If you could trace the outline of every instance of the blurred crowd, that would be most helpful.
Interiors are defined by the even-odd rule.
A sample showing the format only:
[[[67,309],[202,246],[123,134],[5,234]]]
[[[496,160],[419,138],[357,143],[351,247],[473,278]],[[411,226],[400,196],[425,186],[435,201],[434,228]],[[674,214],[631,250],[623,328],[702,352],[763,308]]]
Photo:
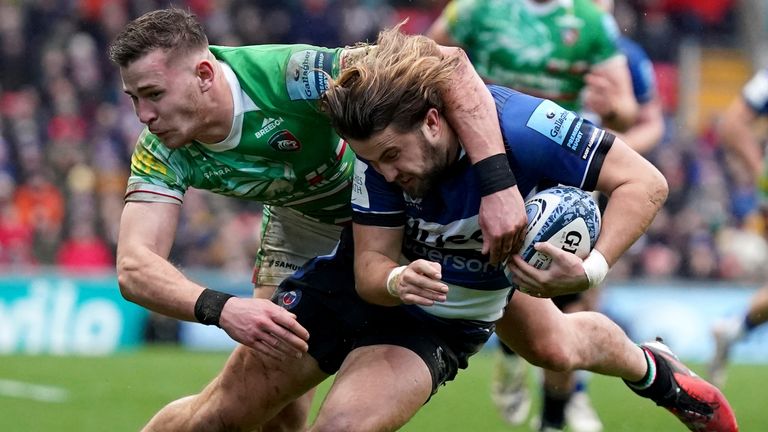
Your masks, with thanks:
[[[129,98],[122,94],[117,69],[106,59],[106,46],[129,19],[169,3],[149,0],[32,0],[22,1],[0,0],[0,269],[17,271],[55,266],[74,271],[113,269],[120,216],[132,149],[141,127],[134,115]],[[671,197],[649,231],[612,272],[612,277],[739,279],[756,277],[768,257],[752,185],[729,166],[713,133],[691,137],[676,126],[673,112],[668,111],[668,134],[650,158],[667,176]],[[255,1],[231,0],[190,0],[173,3],[194,10],[206,27],[211,43],[227,45],[274,43],[308,43],[325,46],[339,46],[374,38],[379,29],[409,18],[406,30],[415,33],[425,31],[443,7],[446,1],[321,0]],[[257,203],[241,202],[190,189],[186,195],[171,261],[183,267],[225,268],[229,271],[250,272],[258,241],[261,209]],[[704,42],[733,43],[735,23],[731,1],[703,2],[679,0],[617,0],[616,16],[623,30],[646,47],[653,61],[673,64],[677,53],[673,41],[685,36],[707,38]],[[744,254],[743,245],[752,245],[750,254]]]

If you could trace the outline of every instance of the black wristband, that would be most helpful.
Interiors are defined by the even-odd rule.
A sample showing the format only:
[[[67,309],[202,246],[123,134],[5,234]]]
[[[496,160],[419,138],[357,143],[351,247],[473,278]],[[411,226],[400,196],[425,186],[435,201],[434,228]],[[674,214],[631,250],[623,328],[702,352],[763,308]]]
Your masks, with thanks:
[[[487,196],[516,185],[516,179],[510,168],[506,153],[501,153],[489,157],[482,160],[473,165],[474,172],[478,180],[481,196]]]
[[[229,294],[205,288],[198,298],[195,304],[194,311],[195,318],[201,323],[207,325],[214,325],[219,327],[219,320],[224,306],[227,301],[234,296]]]

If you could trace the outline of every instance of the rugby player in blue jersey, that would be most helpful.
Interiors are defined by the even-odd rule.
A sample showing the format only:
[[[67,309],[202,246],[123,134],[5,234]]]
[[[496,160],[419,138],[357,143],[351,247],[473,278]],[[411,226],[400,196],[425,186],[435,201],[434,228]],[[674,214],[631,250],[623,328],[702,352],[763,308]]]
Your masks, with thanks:
[[[644,232],[666,197],[666,181],[654,167],[621,140],[550,101],[528,96],[503,87],[491,86],[508,152],[506,156],[523,195],[542,185],[562,183],[611,195],[604,213],[601,234],[593,252],[584,261],[547,243],[537,244],[537,249],[553,257],[551,268],[539,271],[515,255],[509,265],[521,293],[514,293],[500,266],[493,266],[480,254],[481,240],[477,218],[483,182],[479,182],[459,140],[442,115],[444,107],[438,84],[449,77],[452,60],[440,58],[433,41],[419,36],[407,37],[395,30],[382,33],[377,42],[380,54],[345,71],[329,88],[323,99],[333,124],[358,154],[353,193],[354,253],[346,235],[335,256],[316,259],[280,287],[278,299],[295,313],[312,335],[321,334],[322,341],[309,340],[309,353],[323,365],[341,368],[317,418],[318,429],[337,430],[349,425],[362,430],[395,430],[411,417],[439,386],[452,379],[489,336],[494,326],[502,340],[532,363],[554,370],[585,369],[622,378],[632,390],[669,410],[691,430],[737,431],[734,415],[723,395],[713,386],[692,373],[660,341],[635,346],[615,323],[597,312],[562,314],[547,297],[584,291],[600,283],[611,265]],[[331,334],[333,323],[324,309],[334,312],[333,321],[355,323],[345,333]],[[350,280],[342,271],[354,255],[355,288],[342,286]],[[370,304],[367,308],[387,307],[376,314],[361,314],[355,293]],[[350,351],[343,357],[326,347],[312,348],[315,341]]]

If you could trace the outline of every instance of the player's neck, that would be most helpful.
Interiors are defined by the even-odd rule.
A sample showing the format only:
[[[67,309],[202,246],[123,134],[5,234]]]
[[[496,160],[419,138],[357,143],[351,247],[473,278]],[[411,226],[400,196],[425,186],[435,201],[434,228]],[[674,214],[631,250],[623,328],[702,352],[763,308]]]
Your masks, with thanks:
[[[234,114],[234,103],[232,93],[228,82],[224,75],[223,71],[219,68],[216,81],[210,91],[210,95],[206,95],[199,112],[201,128],[201,134],[196,140],[206,143],[217,143],[223,141],[230,135],[233,124]]]

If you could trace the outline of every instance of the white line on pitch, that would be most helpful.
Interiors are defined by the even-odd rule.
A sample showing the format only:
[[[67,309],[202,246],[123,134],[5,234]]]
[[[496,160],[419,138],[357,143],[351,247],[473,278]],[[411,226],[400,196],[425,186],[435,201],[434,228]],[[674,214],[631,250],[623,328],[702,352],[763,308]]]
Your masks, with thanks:
[[[50,386],[34,384],[13,380],[0,379],[0,396],[4,396],[35,400],[43,402],[49,402],[60,403],[65,401],[69,398],[69,393],[66,389]]]

